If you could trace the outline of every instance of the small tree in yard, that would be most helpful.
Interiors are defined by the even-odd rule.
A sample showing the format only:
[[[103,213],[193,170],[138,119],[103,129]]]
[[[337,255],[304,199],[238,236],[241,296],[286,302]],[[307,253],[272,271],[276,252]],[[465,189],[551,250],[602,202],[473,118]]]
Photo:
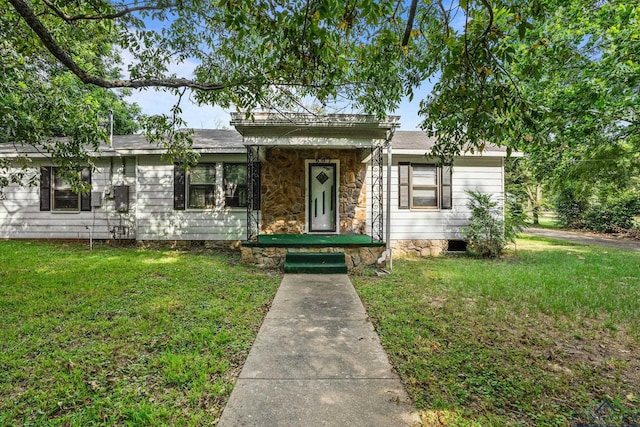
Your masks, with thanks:
[[[472,211],[471,221],[468,227],[464,228],[465,239],[467,242],[467,251],[474,256],[490,258],[494,258],[501,255],[507,242],[505,235],[505,225],[504,221],[500,219],[501,215],[501,210],[498,206],[497,202],[491,200],[491,195],[481,193],[472,191],[468,191],[470,198],[467,205]]]

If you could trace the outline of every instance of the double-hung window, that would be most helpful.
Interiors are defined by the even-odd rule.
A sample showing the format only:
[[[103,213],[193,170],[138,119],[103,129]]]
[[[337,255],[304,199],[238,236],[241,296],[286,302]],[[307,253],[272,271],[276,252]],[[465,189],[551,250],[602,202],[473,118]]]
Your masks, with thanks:
[[[215,206],[216,167],[215,164],[199,164],[188,171],[187,179],[188,183],[187,189],[188,209],[209,209]]]
[[[439,204],[438,173],[438,169],[435,165],[418,164],[412,165],[411,172],[411,208],[437,208]]]
[[[248,202],[247,179],[247,163],[226,163],[222,164],[210,163],[201,163],[186,171],[177,164],[174,168],[174,209],[178,210],[191,209],[212,209],[223,201],[225,207],[246,207]]]
[[[246,207],[248,202],[247,181],[247,165],[238,163],[225,163],[223,166],[223,189],[225,197],[225,205],[229,207]]]
[[[59,168],[53,167],[42,167],[40,177],[40,211],[47,211],[73,212],[82,211],[91,211],[91,192],[78,193],[73,190],[70,184],[64,177]],[[83,182],[87,184],[91,184],[91,171],[87,166],[80,171],[80,177]]]
[[[404,209],[452,209],[452,203],[451,166],[447,166],[439,167],[434,164],[421,164],[401,163],[398,165],[399,171],[399,208]]]

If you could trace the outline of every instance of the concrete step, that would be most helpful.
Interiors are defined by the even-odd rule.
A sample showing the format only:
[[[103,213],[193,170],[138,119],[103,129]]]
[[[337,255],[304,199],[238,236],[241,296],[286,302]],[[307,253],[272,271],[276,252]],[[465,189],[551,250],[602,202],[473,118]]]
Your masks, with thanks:
[[[323,274],[338,274],[347,273],[347,267],[345,261],[345,254],[341,252],[288,252],[285,260],[284,269],[285,273],[300,273]]]
[[[310,274],[343,274],[349,272],[345,263],[327,263],[319,264],[299,263],[289,264],[285,263],[284,268],[285,273]]]

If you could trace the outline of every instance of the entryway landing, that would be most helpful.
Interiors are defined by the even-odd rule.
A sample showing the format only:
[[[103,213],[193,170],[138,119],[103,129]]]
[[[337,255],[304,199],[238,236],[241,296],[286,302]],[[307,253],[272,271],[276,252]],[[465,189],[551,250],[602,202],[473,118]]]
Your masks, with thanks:
[[[247,265],[255,265],[268,268],[281,268],[288,272],[305,273],[329,273],[358,272],[369,266],[375,266],[385,248],[385,242],[374,240],[371,236],[362,234],[264,234],[258,236],[257,241],[242,242],[242,262]]]

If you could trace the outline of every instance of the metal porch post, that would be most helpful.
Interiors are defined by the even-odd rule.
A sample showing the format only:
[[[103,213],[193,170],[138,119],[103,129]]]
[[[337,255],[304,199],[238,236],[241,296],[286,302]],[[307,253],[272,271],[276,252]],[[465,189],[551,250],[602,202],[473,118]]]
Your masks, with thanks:
[[[371,162],[372,198],[371,205],[372,213],[371,234],[372,240],[384,241],[384,216],[383,209],[384,205],[383,200],[383,148],[384,144],[378,142],[371,145]]]
[[[259,155],[260,153],[260,147],[247,145],[247,180],[248,192],[247,215],[247,241],[258,241],[260,226],[261,182],[260,177],[261,172]]]

